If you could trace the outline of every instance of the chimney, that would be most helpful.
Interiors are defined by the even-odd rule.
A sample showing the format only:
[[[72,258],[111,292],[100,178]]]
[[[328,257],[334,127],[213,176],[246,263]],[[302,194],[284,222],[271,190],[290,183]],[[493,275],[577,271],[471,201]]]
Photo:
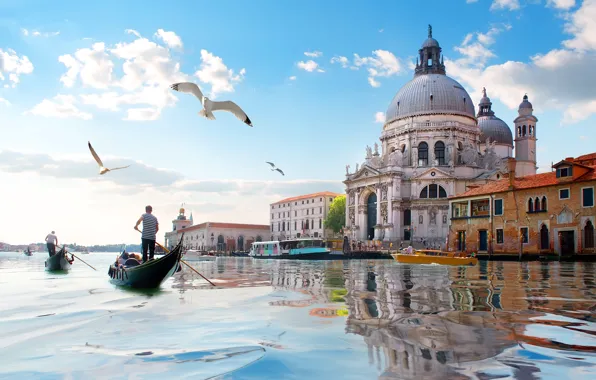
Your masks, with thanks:
[[[516,162],[515,158],[510,157],[507,163],[508,167],[509,181],[509,189],[513,189],[514,187],[515,176],[516,168]]]

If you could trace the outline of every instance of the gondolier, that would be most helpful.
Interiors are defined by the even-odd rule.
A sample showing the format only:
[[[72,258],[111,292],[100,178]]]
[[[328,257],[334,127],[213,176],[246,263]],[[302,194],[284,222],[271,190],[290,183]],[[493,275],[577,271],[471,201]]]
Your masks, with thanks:
[[[47,246],[48,252],[50,257],[56,254],[56,245],[58,244],[58,240],[56,234],[55,236],[55,231],[51,231],[51,233],[46,236],[45,241],[47,242]]]
[[[143,222],[142,239],[142,248],[143,262],[147,262],[147,253],[149,250],[149,260],[152,260],[154,257],[155,249],[156,235],[159,229],[158,219],[152,214],[152,206],[148,205],[145,209],[146,211],[138,220],[134,228],[135,230],[139,231],[138,227],[141,222]]]

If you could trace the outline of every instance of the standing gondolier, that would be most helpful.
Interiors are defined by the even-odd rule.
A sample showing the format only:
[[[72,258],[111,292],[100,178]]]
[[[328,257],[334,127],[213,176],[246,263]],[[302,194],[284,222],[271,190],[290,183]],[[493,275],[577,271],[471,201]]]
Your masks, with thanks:
[[[47,242],[47,246],[48,252],[50,257],[56,254],[56,245],[58,244],[58,240],[56,234],[55,236],[55,231],[51,231],[51,233],[46,236],[45,241]]]
[[[141,222],[143,222],[142,239],[142,248],[143,262],[147,262],[147,252],[149,249],[149,258],[151,261],[154,257],[156,239],[156,235],[159,229],[158,221],[156,217],[152,213],[152,206],[148,205],[145,209],[146,211],[138,220],[134,228],[135,230],[139,231],[138,227]]]

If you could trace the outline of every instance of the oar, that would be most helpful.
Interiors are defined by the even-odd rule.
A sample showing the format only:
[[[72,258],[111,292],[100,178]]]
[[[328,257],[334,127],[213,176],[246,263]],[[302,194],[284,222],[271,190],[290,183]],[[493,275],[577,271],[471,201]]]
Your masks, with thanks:
[[[93,269],[97,271],[97,269],[92,266],[91,265],[87,263],[83,260],[77,256],[72,253],[68,252],[72,255],[71,256],[75,257],[79,260],[81,261]]]
[[[186,265],[192,270],[199,275],[213,286],[217,286],[214,284],[208,279],[199,272],[194,268],[186,262],[184,260],[180,259],[180,262],[184,263]],[[171,252],[165,247],[156,241],[156,244],[160,247],[167,253]],[[141,231],[137,229],[137,231],[141,232]]]

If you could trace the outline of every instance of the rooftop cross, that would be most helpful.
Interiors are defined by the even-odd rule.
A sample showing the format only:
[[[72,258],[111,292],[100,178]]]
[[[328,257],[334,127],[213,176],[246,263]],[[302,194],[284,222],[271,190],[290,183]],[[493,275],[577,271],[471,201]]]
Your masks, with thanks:
[[[429,23],[428,28],[428,38],[432,38],[432,27]]]

